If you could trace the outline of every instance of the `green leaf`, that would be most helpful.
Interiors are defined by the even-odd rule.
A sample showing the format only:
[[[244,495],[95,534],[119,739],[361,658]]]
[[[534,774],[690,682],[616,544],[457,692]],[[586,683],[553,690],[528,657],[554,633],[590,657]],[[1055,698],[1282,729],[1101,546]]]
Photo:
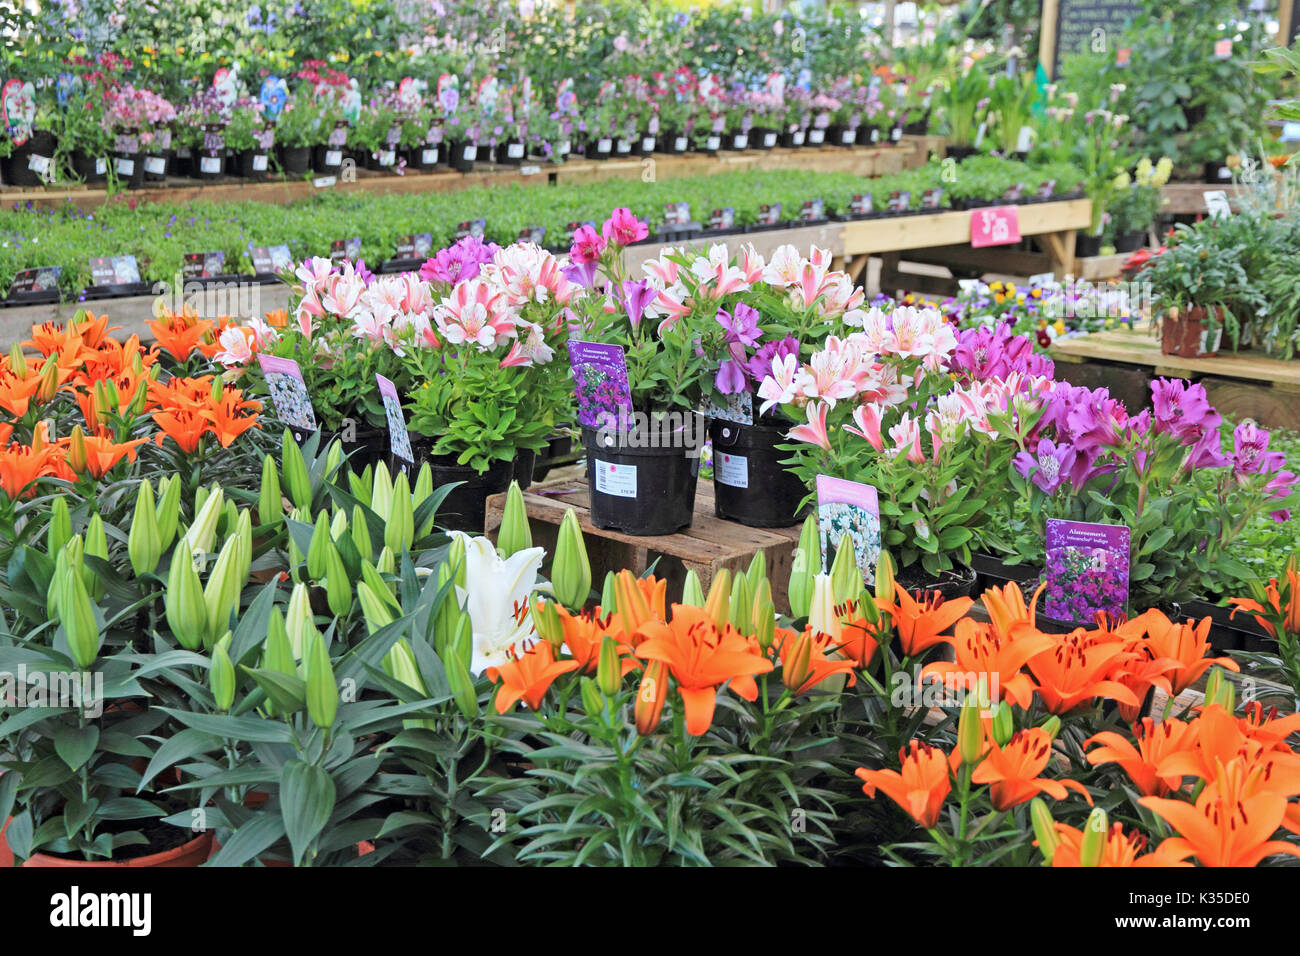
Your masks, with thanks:
[[[312,844],[329,820],[335,806],[336,794],[334,781],[324,770],[296,759],[286,763],[281,772],[280,793],[284,824],[293,852],[296,866],[301,864]]]

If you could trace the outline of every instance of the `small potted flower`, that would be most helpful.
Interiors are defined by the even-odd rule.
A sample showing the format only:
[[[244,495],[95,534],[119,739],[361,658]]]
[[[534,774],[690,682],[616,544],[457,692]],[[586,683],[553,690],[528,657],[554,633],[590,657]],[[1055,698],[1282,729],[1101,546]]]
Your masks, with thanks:
[[[278,163],[286,176],[302,177],[312,173],[313,151],[320,139],[320,132],[325,116],[321,103],[311,96],[310,91],[305,88],[301,88],[288,98],[276,122],[275,129],[275,139]]]
[[[142,89],[126,84],[108,92],[105,100],[104,125],[114,142],[114,157],[113,173],[131,188],[142,188],[145,177],[144,157],[157,140],[161,131],[176,119],[176,111],[170,102],[148,89]]]
[[[864,90],[852,77],[842,77],[835,82],[831,89],[831,97],[839,103],[839,107],[833,111],[830,123],[827,128],[827,144],[846,147],[856,146],[858,130],[862,123],[864,103],[859,100],[859,91]]]
[[[801,86],[788,86],[784,92],[786,109],[780,125],[779,146],[790,149],[803,147],[807,141],[808,129],[812,121],[812,104],[813,96],[810,90]]]
[[[661,152],[677,155],[686,152],[689,148],[699,106],[698,97],[698,84],[693,73],[683,67],[674,72],[671,76],[655,74],[656,86],[652,89],[659,129],[657,149]]]
[[[807,132],[806,145],[820,146],[829,144],[828,130],[831,125],[833,117],[842,109],[842,103],[834,97],[822,92],[817,92],[811,99],[808,105],[812,116],[811,124]]]
[[[230,121],[225,130],[226,145],[236,156],[234,172],[246,179],[257,180],[266,178],[276,139],[276,129],[274,124],[265,119],[263,102],[250,98],[240,98],[233,104],[230,114]]]
[[[1155,165],[1146,156],[1138,162],[1132,178],[1127,172],[1121,173],[1117,185],[1124,183],[1108,205],[1109,220],[1106,227],[1106,244],[1113,246],[1118,253],[1131,253],[1143,247],[1161,206],[1161,187],[1167,182],[1172,169],[1172,162],[1165,156]]]
[[[226,134],[232,115],[232,108],[225,103],[216,87],[208,87],[195,93],[179,112],[178,121],[185,142],[192,151],[192,175],[203,180],[216,179],[224,174],[227,148]]]

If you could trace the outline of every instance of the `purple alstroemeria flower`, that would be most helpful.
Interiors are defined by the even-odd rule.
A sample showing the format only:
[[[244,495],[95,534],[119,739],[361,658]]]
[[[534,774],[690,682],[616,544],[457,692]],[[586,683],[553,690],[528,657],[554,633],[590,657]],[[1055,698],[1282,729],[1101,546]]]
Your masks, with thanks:
[[[355,273],[368,288],[371,285],[375,278],[374,274],[366,267],[364,259],[359,259],[355,266]]]
[[[1020,475],[1028,478],[1047,495],[1053,494],[1067,478],[1074,467],[1077,455],[1073,448],[1057,445],[1049,439],[1045,439],[1039,443],[1036,453],[1020,452],[1016,457],[1013,463]]]
[[[586,289],[591,289],[594,285],[599,262],[574,263],[573,262],[562,268],[562,272],[567,280]]]
[[[646,309],[658,295],[658,291],[647,281],[625,281],[622,285],[622,305],[634,330],[638,328]]]
[[[450,247],[439,251],[436,256],[426,261],[420,271],[421,278],[427,281],[455,284],[477,277],[483,265],[492,261],[500,247],[493,243],[485,243],[477,236],[466,236]]]
[[[757,323],[759,316],[757,310],[740,302],[734,309],[734,314],[730,314],[720,307],[715,318],[726,331],[726,342],[731,343],[739,343],[747,348],[754,347],[762,333]]]
[[[715,386],[720,393],[724,395],[738,394],[747,391],[747,381],[741,364],[733,359],[727,359],[722,362],[715,377]]]
[[[760,382],[771,373],[773,359],[785,357],[789,355],[798,355],[799,347],[799,341],[790,335],[783,339],[770,341],[763,344],[749,360],[746,364],[745,369],[748,377],[753,381]]]
[[[1232,462],[1235,476],[1239,479],[1249,475],[1280,472],[1286,464],[1286,456],[1279,452],[1269,451],[1270,433],[1249,420],[1238,424],[1234,430],[1234,450]]]
[[[1209,401],[1204,386],[1199,384],[1190,384],[1180,379],[1159,379],[1151,383],[1153,424],[1157,432],[1172,434],[1184,445],[1198,445],[1207,431],[1217,432],[1222,420]]]

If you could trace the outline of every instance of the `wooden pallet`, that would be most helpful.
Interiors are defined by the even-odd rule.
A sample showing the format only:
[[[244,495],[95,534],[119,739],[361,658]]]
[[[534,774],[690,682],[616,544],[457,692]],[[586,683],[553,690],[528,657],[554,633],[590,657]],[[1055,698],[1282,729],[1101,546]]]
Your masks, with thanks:
[[[585,478],[560,478],[535,485],[523,495],[535,544],[553,552],[559,525],[567,510],[573,508],[585,535],[595,587],[599,589],[606,573],[627,568],[640,575],[654,563],[656,575],[667,580],[669,595],[680,595],[687,570],[695,570],[706,592],[715,575],[724,568],[734,572],[746,570],[757,551],[764,551],[777,611],[788,612],[787,586],[801,526],[782,529],[755,529],[715,517],[713,483],[701,480],[697,490],[693,524],[687,531],[665,536],[638,537],[596,528],[591,522],[589,490]],[[505,493],[488,498],[485,531],[494,540],[501,524]]]
[[[1162,354],[1159,339],[1152,332],[1148,323],[1139,323],[1132,329],[1116,329],[1067,339],[1054,343],[1050,350],[1054,361],[1071,364],[1062,376],[1077,385],[1117,385],[1113,390],[1132,407],[1129,399],[1141,397],[1144,406],[1147,383],[1157,377],[1174,377],[1201,381],[1215,407],[1228,418],[1253,418],[1262,425],[1300,429],[1300,361],[1284,361],[1251,351],[1236,353],[1226,351],[1209,358],[1185,358]]]

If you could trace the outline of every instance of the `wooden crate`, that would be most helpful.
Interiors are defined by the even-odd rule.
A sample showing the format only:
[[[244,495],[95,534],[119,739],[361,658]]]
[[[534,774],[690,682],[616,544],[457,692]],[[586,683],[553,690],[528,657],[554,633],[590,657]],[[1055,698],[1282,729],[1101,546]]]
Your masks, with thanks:
[[[568,479],[561,478],[534,485],[524,496],[534,542],[553,553],[559,524],[568,508],[574,509],[585,536],[593,574],[593,585],[598,591],[607,572],[626,568],[639,575],[654,563],[656,576],[667,579],[669,602],[679,601],[687,570],[695,570],[706,592],[719,570],[744,571],[758,551],[764,551],[777,611],[789,612],[787,587],[801,526],[782,529],[755,529],[715,517],[713,483],[701,480],[698,486],[693,524],[690,529],[674,535],[641,537],[597,529],[590,521],[588,486],[584,478]],[[501,524],[505,493],[488,498],[485,531],[494,540]]]

